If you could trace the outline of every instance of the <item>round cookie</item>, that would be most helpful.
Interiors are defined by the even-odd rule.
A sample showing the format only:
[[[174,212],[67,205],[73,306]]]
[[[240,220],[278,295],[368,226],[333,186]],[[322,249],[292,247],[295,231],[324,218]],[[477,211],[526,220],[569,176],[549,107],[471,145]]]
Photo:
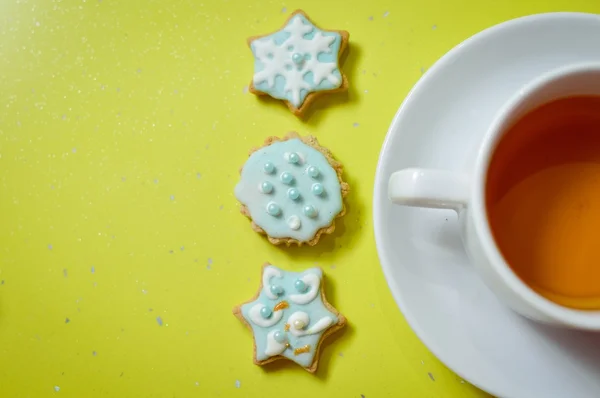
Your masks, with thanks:
[[[333,158],[330,151],[320,145],[314,136],[301,137],[294,131],[282,138],[268,137],[263,147],[251,151],[250,156],[240,171],[241,178],[235,189],[235,196],[242,203],[241,212],[252,220],[252,229],[267,236],[270,242],[276,245],[282,244],[315,245],[323,234],[331,234],[335,229],[335,219],[346,214],[343,199],[349,192],[349,185],[342,180],[342,165]]]

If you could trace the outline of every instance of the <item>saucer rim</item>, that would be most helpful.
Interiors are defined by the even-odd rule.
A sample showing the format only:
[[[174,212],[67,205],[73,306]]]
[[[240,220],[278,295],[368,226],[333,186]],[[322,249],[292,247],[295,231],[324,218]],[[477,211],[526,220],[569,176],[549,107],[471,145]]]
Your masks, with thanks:
[[[436,358],[457,375],[483,391],[496,396],[504,396],[503,392],[487,386],[457,370],[453,365],[453,360],[440,354],[441,350],[437,342],[424,339],[425,334],[404,301],[403,295],[399,289],[395,291],[390,284],[392,262],[386,265],[384,250],[381,244],[385,231],[383,231],[383,221],[385,214],[382,207],[378,205],[385,196],[387,200],[387,180],[383,174],[384,162],[387,162],[389,146],[393,137],[409,103],[421,92],[429,79],[448,65],[453,59],[467,51],[477,42],[499,33],[503,30],[526,24],[534,23],[541,20],[548,21],[566,18],[599,21],[600,15],[580,12],[550,12],[528,15],[508,20],[485,29],[473,35],[456,45],[435,62],[416,83],[406,96],[392,119],[381,148],[377,164],[374,183],[373,200],[373,224],[376,247],[380,265],[390,292],[402,315],[422,343],[433,353]]]

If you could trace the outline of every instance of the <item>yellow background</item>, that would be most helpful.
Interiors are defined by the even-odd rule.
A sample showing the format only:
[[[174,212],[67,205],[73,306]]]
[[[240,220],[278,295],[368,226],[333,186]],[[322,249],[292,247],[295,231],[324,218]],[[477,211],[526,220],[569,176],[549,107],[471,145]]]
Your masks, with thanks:
[[[379,266],[372,229],[372,189],[378,153],[392,117],[408,91],[428,67],[453,46],[482,29],[511,18],[537,12],[567,10],[600,12],[597,0],[514,1],[472,0],[367,1],[157,0],[5,0],[0,2],[0,397],[8,397],[362,397],[479,397],[485,395],[445,368],[419,341],[395,306]],[[251,230],[232,193],[248,151],[271,135],[281,135],[291,130],[313,134],[343,162],[352,191],[348,199],[348,212],[333,236],[325,237],[315,248],[275,248]],[[250,298],[258,288],[260,266],[265,260],[294,271],[318,264],[327,273],[329,299],[349,320],[349,327],[325,346],[316,376],[288,363],[264,368],[252,365],[252,336],[231,313],[232,306]],[[245,38],[279,29],[290,12],[301,7],[323,28],[349,30],[351,46],[343,68],[352,85],[348,95],[336,95],[318,102],[305,123],[297,119],[280,102],[259,100],[246,91],[254,66]]]

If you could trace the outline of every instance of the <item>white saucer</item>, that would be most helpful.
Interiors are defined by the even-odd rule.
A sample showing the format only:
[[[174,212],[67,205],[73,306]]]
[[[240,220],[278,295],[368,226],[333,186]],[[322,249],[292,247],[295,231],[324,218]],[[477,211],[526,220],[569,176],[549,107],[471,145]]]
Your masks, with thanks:
[[[480,388],[500,397],[570,397],[600,397],[600,335],[552,328],[533,323],[512,312],[496,299],[470,267],[460,240],[456,214],[449,211],[410,208],[392,205],[387,198],[387,184],[390,174],[399,169],[414,166],[461,170],[471,164],[482,136],[498,108],[527,81],[545,71],[571,63],[587,61],[600,61],[600,15],[560,13],[531,16],[507,22],[480,33],[456,47],[436,63],[416,85],[395,116],[382,149],[376,176],[374,196],[374,225],[379,257],[392,294],[405,317],[417,335],[438,358],[462,377]]]

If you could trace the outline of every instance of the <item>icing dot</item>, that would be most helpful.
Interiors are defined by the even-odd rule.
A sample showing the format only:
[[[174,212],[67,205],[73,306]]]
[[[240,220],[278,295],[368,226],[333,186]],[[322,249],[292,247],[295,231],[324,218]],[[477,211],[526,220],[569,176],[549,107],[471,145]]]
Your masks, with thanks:
[[[263,168],[264,172],[268,174],[272,174],[275,170],[275,166],[272,162],[268,162],[264,164]]]
[[[320,173],[318,168],[314,166],[309,166],[307,169],[307,173],[310,177],[315,178],[317,178],[318,177]]]
[[[290,184],[293,182],[294,178],[291,173],[287,172],[283,172],[280,177],[281,181],[284,183],[289,185]]]
[[[287,192],[289,198],[293,200],[297,200],[300,196],[300,193],[298,189],[294,188],[290,188]]]
[[[300,218],[294,215],[292,216],[290,216],[287,221],[289,227],[293,230],[297,230],[300,228],[301,224]]]
[[[279,296],[283,294],[283,289],[281,286],[275,285],[271,285],[270,288],[271,293],[272,293],[275,295]]]
[[[300,160],[300,158],[298,154],[294,152],[292,153],[290,153],[288,157],[288,162],[293,164],[297,164]]]
[[[286,335],[282,332],[278,330],[274,333],[273,338],[279,343],[283,343],[287,340]]]
[[[297,291],[302,293],[306,291],[307,287],[305,283],[300,279],[299,279],[295,281],[295,287]]]
[[[308,217],[313,218],[317,216],[317,210],[311,205],[305,205],[303,208],[303,213]]]
[[[296,65],[300,64],[304,61],[304,57],[302,54],[298,53],[294,53],[292,56],[292,60]]]
[[[293,323],[293,325],[296,330],[300,330],[302,329],[306,326],[304,322],[301,320],[295,320]]]
[[[278,216],[281,212],[281,208],[274,202],[269,202],[267,205],[267,213],[273,216]]]
[[[273,186],[270,182],[266,181],[260,185],[260,189],[262,193],[268,194],[272,192],[273,190]]]
[[[268,307],[262,307],[260,311],[261,316],[266,319],[266,318],[270,318],[272,314],[272,310]]]
[[[319,183],[316,183],[312,185],[311,190],[313,194],[319,196],[323,194],[324,190],[324,189],[323,185]]]

